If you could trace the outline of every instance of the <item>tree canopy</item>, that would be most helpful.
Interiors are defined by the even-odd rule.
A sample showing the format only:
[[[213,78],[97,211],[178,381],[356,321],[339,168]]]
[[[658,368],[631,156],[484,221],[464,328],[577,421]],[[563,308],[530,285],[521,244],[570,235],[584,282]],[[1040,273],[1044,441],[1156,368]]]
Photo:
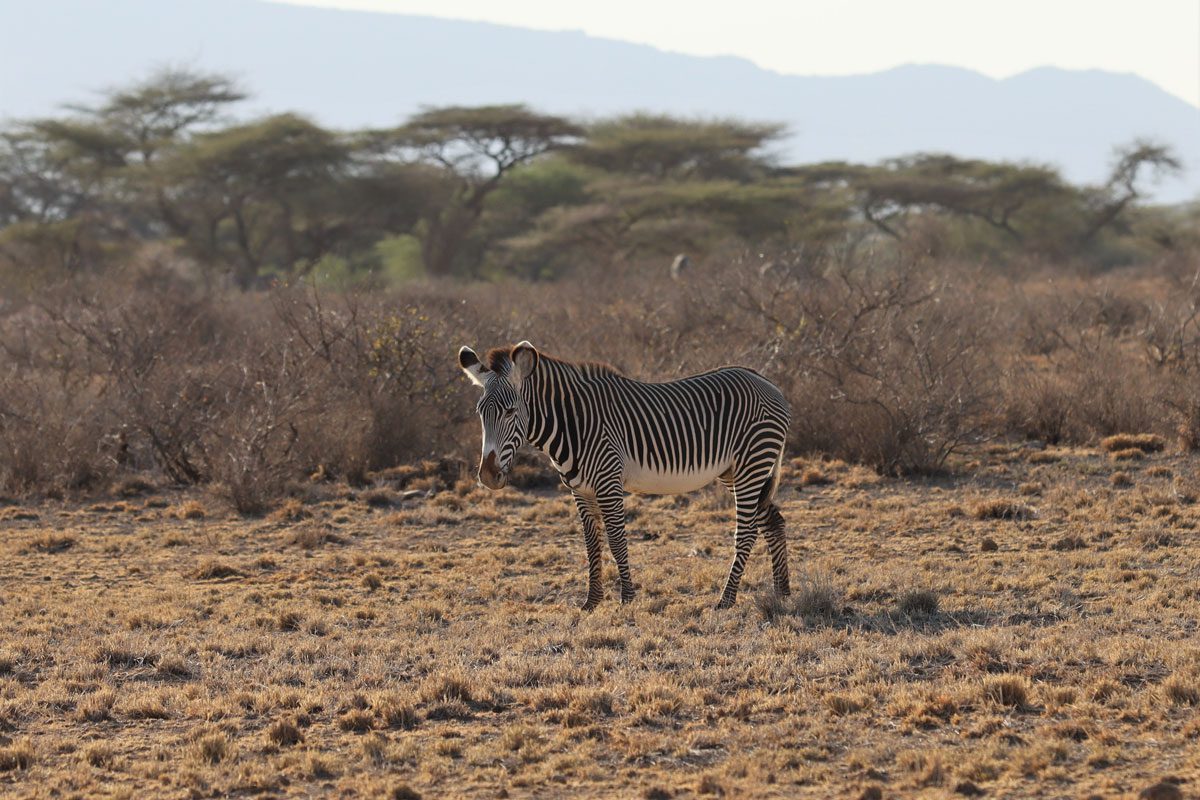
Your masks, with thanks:
[[[1188,237],[1180,228],[1184,215],[1157,212],[1144,203],[1151,180],[1182,168],[1171,149],[1149,141],[1135,141],[1116,154],[1110,178],[1101,186],[1074,186],[1046,165],[999,163],[935,153],[908,154],[877,164],[826,163],[781,166],[771,149],[787,132],[776,124],[724,119],[686,119],[645,112],[584,123],[517,105],[428,107],[393,128],[341,132],[289,112],[250,120],[234,113],[247,93],[228,76],[168,68],[53,118],[18,121],[0,129],[0,279],[12,285],[37,284],[77,272],[124,268],[148,244],[187,259],[206,279],[223,278],[242,288],[302,275],[334,275],[351,280],[383,275],[552,278],[574,270],[624,269],[635,263],[655,264],[684,251],[695,258],[739,248],[937,247],[995,263],[1032,254],[1109,265],[1174,246]]]

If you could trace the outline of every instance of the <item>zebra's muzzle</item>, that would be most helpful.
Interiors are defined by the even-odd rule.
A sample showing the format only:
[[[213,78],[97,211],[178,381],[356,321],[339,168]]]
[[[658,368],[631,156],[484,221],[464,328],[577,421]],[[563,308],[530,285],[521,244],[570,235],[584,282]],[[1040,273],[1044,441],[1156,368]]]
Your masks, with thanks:
[[[494,490],[503,488],[507,484],[508,472],[500,469],[497,457],[495,452],[491,452],[481,461],[477,476],[479,482],[488,488]]]

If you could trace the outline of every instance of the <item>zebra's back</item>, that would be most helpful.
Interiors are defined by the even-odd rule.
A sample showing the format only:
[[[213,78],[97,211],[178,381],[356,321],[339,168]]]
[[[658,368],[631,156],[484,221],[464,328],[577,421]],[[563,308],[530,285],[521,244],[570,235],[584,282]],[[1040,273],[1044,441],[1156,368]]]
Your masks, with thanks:
[[[696,490],[716,479],[733,465],[734,460],[768,448],[777,456],[787,432],[789,409],[781,391],[755,371],[740,367],[725,367],[671,382],[649,383],[610,374],[601,390],[601,403],[608,431],[623,456],[627,489],[652,493],[678,493]]]

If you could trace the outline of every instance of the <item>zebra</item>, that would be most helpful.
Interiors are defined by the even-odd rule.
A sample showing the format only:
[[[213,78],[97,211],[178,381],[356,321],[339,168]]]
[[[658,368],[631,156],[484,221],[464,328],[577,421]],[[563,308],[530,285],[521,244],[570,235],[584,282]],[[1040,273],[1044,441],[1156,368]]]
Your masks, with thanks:
[[[720,480],[733,495],[736,511],[735,552],[717,609],[733,606],[746,562],[761,528],[770,554],[775,592],[783,597],[790,594],[785,522],[774,500],[779,481],[790,409],[781,391],[758,373],[745,367],[725,367],[669,382],[651,383],[630,379],[609,365],[591,362],[572,362],[541,353],[526,340],[516,345],[491,349],[482,359],[466,345],[459,350],[459,365],[470,380],[484,390],[476,408],[482,423],[482,453],[477,476],[480,483],[493,490],[505,487],[517,449],[527,441],[547,454],[564,484],[571,490],[583,530],[588,562],[588,592],[582,610],[592,611],[602,599],[600,534],[603,530],[618,570],[622,603],[629,603],[636,595],[629,568],[625,529],[624,490],[653,494],[683,494]]]

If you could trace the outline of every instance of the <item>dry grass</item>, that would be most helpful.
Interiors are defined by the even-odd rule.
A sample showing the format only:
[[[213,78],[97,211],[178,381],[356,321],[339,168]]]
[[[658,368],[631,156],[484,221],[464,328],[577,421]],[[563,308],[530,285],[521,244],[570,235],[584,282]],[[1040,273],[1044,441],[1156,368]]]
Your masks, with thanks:
[[[1101,448],[1107,452],[1112,453],[1134,449],[1140,450],[1144,453],[1153,453],[1163,451],[1166,445],[1165,438],[1157,434],[1116,434],[1102,439],[1100,443]]]
[[[1036,516],[1036,510],[1029,506],[1012,500],[1000,498],[996,498],[977,502],[970,511],[976,520],[1026,520]]]
[[[728,566],[731,510],[716,495],[631,500],[631,560],[640,595],[630,606],[615,602],[612,566],[606,563],[607,600],[591,615],[576,610],[585,590],[580,541],[569,496],[556,490],[487,492],[457,483],[380,513],[346,487],[323,489],[271,519],[177,518],[187,495],[115,512],[53,500],[0,524],[0,607],[6,622],[0,648],[0,796],[416,796],[767,797],[1133,796],[1161,781],[1189,792],[1200,779],[1194,748],[1200,699],[1200,657],[1192,629],[1200,611],[1194,571],[1200,509],[1192,489],[1200,458],[1163,454],[1163,472],[1138,471],[1135,485],[1114,490],[1111,465],[1090,449],[1062,450],[1058,461],[1034,464],[1008,447],[964,456],[950,479],[861,479],[845,465],[822,465],[837,480],[818,491],[797,492],[805,470],[791,469],[779,494],[791,535],[793,596],[775,598],[764,547],[755,548],[738,606],[726,613],[712,611]],[[1036,517],[1008,497],[1023,482],[1041,485]],[[74,545],[51,554],[30,545],[44,537],[70,537]]]

